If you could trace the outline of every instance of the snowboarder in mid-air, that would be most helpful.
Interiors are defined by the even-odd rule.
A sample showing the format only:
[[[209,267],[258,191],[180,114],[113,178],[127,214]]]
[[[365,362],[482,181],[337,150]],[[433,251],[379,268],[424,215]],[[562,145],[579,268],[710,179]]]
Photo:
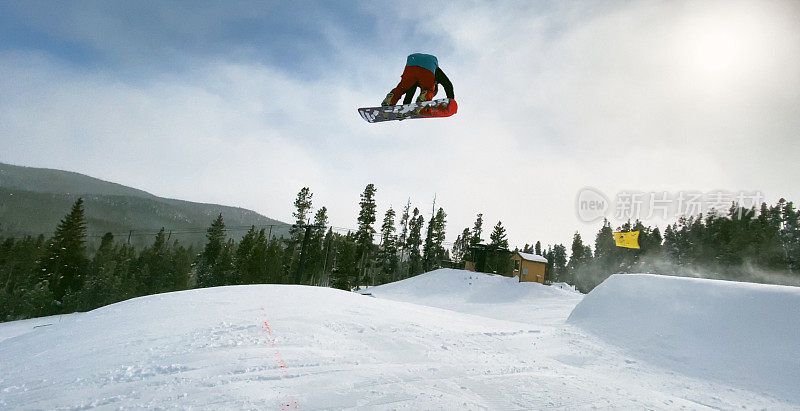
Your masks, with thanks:
[[[454,100],[453,85],[438,64],[438,59],[432,55],[419,53],[415,53],[407,56],[407,63],[401,76],[401,80],[397,86],[389,92],[381,104],[381,106],[396,105],[401,95],[405,94],[404,104],[410,104],[417,88],[421,89],[420,94],[416,102],[420,103],[433,100],[438,90],[438,83],[444,87],[448,99]]]
[[[445,117],[451,116],[457,112],[458,107],[454,98],[453,87],[451,82],[441,69],[435,56],[427,54],[416,53],[408,56],[406,65],[401,77],[400,83],[388,94],[379,107],[367,107],[359,108],[358,112],[365,121],[372,123],[394,120]],[[447,98],[433,100],[438,90],[439,83],[444,87]],[[419,87],[420,94],[415,103],[410,103]],[[403,94],[405,96],[403,105],[396,105]]]

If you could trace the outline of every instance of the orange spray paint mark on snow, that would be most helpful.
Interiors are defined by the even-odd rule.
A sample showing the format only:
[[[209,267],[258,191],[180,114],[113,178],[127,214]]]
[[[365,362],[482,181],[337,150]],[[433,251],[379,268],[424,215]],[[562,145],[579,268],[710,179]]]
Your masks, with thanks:
[[[273,333],[268,321],[266,311],[264,307],[261,307],[263,322],[267,335],[267,342],[273,349],[276,364],[281,369],[283,377],[288,377],[286,362],[284,360],[273,335]],[[282,402],[280,408],[283,409],[299,409],[299,404],[297,400],[290,396],[289,401],[287,402]]]

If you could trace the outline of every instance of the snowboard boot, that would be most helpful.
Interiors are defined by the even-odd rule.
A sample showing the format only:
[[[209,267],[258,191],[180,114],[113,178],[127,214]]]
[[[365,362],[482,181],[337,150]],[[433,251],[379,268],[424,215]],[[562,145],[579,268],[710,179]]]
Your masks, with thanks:
[[[422,103],[430,100],[427,95],[428,95],[429,91],[425,89],[422,89],[416,101],[416,103]]]
[[[424,103],[425,102],[430,101],[430,98],[428,98],[428,90],[422,89],[420,92],[420,94],[416,100],[416,104]],[[426,108],[422,107],[418,107],[412,111],[413,115],[418,115]]]
[[[391,93],[388,93],[385,99],[381,102],[381,106],[387,106],[392,105],[391,102],[391,101],[393,97],[393,93],[389,92]]]

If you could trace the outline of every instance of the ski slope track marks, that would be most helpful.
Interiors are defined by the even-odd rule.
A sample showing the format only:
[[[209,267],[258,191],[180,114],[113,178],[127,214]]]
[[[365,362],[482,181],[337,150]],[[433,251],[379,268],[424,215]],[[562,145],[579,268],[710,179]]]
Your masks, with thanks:
[[[514,278],[444,269],[367,290],[376,298],[332,289],[289,285],[260,285],[208,288],[136,298],[85,313],[0,324],[0,409],[157,408],[245,409],[585,409],[590,408],[667,409],[800,408],[798,389],[776,388],[767,380],[750,381],[696,372],[655,342],[636,345],[620,343],[612,326],[592,327],[591,315],[569,317],[575,306],[591,308],[592,295],[530,283],[519,284]],[[780,335],[771,335],[772,345],[782,343]]]

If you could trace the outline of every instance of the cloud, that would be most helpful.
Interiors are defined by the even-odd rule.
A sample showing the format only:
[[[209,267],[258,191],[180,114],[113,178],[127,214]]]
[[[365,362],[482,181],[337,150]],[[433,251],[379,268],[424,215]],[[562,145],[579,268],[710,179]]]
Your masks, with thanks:
[[[471,4],[359,5],[345,9],[313,2],[300,10],[279,5],[184,6],[156,4],[82,6],[48,12],[34,6],[17,11],[33,29],[78,48],[94,50],[95,58],[65,57],[62,46],[11,42],[0,48],[0,160],[28,165],[64,168],[138,187],[160,195],[249,207],[277,219],[291,220],[291,203],[302,186],[312,187],[315,206],[327,205],[334,226],[355,226],[359,195],[367,183],[376,183],[380,214],[391,204],[399,211],[408,198],[427,215],[434,196],[448,214],[448,242],[483,212],[487,227],[502,219],[512,244],[569,242],[576,228],[590,242],[598,226],[581,224],[574,211],[575,196],[584,186],[596,187],[610,197],[622,190],[763,190],[769,202],[780,196],[799,198],[800,169],[791,166],[800,118],[800,29],[796,24],[800,8],[792,2],[583,4],[475,3]],[[460,112],[450,119],[367,125],[356,115],[355,108],[378,103],[398,81],[407,52],[432,51],[453,81]],[[741,40],[729,44],[722,32]],[[713,62],[734,62],[717,67]]]
[[[556,236],[555,227],[576,227],[567,217],[567,192],[575,193],[584,185],[600,187],[611,196],[621,190],[763,189],[769,201],[799,194],[788,181],[800,177],[800,169],[787,170],[785,166],[791,162],[786,147],[792,147],[799,121],[800,67],[800,49],[799,27],[791,23],[800,15],[797,3],[775,2],[758,6],[743,2],[669,3],[647,2],[585,9],[583,4],[566,4],[551,10],[536,10],[537,5],[504,7],[488,3],[466,11],[456,6],[442,13],[431,30],[450,39],[458,53],[448,63],[471,69],[460,76],[458,90],[465,122],[484,121],[497,131],[484,135],[495,148],[510,140],[518,143],[505,146],[513,171],[504,185],[510,194],[503,197],[511,206],[534,199],[533,192],[548,199],[541,208],[530,207],[528,218],[521,209],[513,211],[512,238],[519,239],[546,226],[547,237]],[[735,38],[734,44],[709,42],[699,52],[716,53],[718,58],[749,66],[697,67],[695,38],[706,38],[708,30]],[[480,108],[480,113],[469,112],[470,108]]]

